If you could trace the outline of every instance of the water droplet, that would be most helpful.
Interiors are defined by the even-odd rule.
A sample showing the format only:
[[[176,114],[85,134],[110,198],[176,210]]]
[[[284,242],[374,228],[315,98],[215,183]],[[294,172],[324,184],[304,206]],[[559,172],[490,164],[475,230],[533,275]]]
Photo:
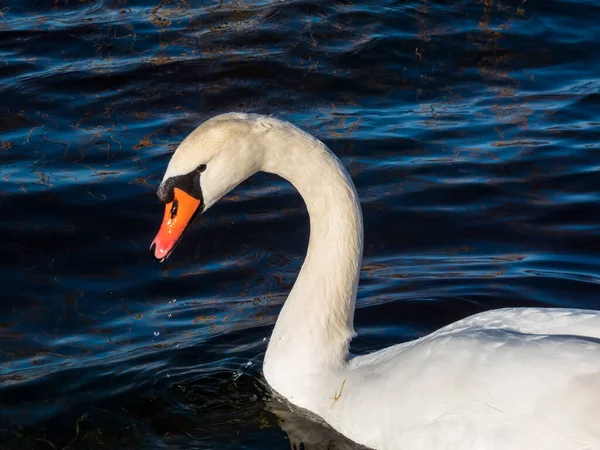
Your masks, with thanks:
[[[154,336],[159,336],[160,334],[160,332],[159,331],[155,331],[154,334]]]
[[[171,312],[170,314],[169,312],[168,317],[171,318],[172,316]]]
[[[245,365],[246,368],[248,368],[252,366],[253,364],[253,362],[252,361],[248,361]]]
[[[241,377],[242,373],[241,371],[236,371],[233,376],[233,381],[235,381],[239,378]]]

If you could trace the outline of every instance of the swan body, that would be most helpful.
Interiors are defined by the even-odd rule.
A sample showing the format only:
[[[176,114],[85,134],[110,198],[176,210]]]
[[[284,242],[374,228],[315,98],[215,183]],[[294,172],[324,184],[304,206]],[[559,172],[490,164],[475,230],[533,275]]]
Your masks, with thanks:
[[[362,216],[358,195],[346,169],[324,144],[291,124],[264,116],[234,113],[217,116],[205,122],[181,143],[171,160],[159,189],[159,198],[166,203],[165,219],[151,249],[156,259],[167,258],[195,213],[205,211],[235,186],[258,171],[272,172],[290,181],[304,198],[310,218],[310,238],[305,262],[277,320],[264,360],[264,376],[272,388],[291,403],[316,414],[340,433],[358,443],[374,449],[449,450],[600,450],[600,311],[541,308],[513,308],[488,311],[455,322],[427,336],[366,355],[352,357],[347,350],[354,334],[353,319],[363,244]]]

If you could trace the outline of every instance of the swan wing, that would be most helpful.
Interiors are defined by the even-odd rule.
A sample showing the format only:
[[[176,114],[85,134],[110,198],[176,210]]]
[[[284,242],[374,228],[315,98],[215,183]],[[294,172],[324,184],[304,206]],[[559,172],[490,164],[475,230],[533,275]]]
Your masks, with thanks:
[[[343,395],[332,409],[331,420],[338,422],[346,435],[375,448],[501,450],[507,449],[582,450],[600,449],[600,314],[592,311],[517,308],[486,312],[459,321],[421,339],[357,358],[350,362]],[[360,430],[361,436],[352,436],[352,430]]]

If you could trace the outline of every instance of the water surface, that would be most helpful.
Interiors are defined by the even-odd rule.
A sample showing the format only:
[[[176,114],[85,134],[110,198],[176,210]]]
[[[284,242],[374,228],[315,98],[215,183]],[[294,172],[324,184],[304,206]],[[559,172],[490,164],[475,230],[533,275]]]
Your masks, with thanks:
[[[2,255],[0,318],[0,447],[14,449],[163,448],[178,449],[288,449],[291,442],[310,448],[355,448],[331,432],[272,402],[261,377],[261,363],[276,316],[300,269],[308,239],[308,220],[303,202],[290,185],[272,176],[255,176],[197,220],[167,264],[154,264],[147,251],[164,213],[155,193],[171,153],[182,139],[206,118],[228,111],[259,112],[289,120],[323,140],[342,159],[356,183],[364,211],[366,246],[352,351],[363,353],[419,337],[469,314],[505,306],[560,306],[598,309],[600,121],[600,5],[591,1],[371,1],[287,1],[109,0],[66,1],[4,0],[0,5],[0,251]]]

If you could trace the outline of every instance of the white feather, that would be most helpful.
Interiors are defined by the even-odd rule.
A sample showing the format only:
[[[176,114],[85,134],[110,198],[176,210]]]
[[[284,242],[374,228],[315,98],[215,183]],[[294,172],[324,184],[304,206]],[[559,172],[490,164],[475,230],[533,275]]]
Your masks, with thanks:
[[[600,312],[569,309],[514,308],[491,311],[463,319],[421,339],[353,358],[348,353],[348,344],[354,333],[352,325],[363,244],[362,214],[356,190],[346,170],[324,144],[291,124],[268,117],[236,113],[218,116],[204,123],[184,140],[170,162],[165,178],[190,172],[200,164],[208,164],[200,180],[207,208],[246,178],[258,171],[275,173],[290,181],[304,198],[310,217],[311,234],[306,259],[296,282],[278,318],[265,358],[264,375],[271,387],[290,402],[319,415],[334,428],[356,442],[376,449],[439,450],[600,450]]]

